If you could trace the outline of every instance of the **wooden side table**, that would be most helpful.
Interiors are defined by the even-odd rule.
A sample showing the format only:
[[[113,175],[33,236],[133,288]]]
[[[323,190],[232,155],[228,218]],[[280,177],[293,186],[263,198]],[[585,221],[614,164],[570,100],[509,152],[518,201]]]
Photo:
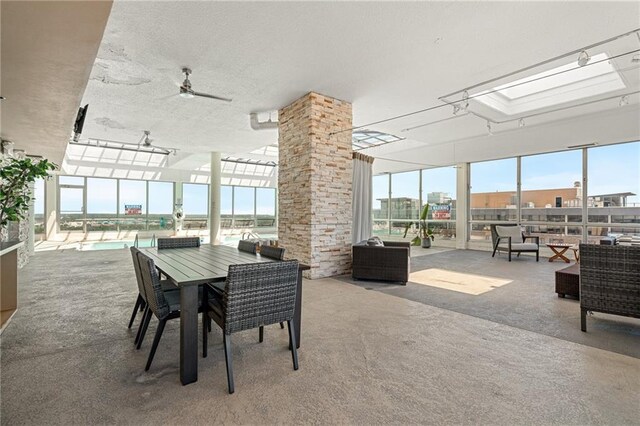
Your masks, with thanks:
[[[556,258],[562,260],[567,263],[571,263],[570,262],[569,258],[564,255],[569,249],[574,247],[574,244],[560,243],[546,243],[547,247],[551,249],[554,254],[553,256],[549,258],[549,262],[553,262]]]

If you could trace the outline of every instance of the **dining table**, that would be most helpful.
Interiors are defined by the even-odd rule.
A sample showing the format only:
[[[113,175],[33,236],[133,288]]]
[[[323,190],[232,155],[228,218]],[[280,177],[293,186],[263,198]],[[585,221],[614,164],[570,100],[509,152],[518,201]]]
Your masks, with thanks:
[[[199,247],[160,249],[155,247],[139,249],[153,260],[158,270],[180,290],[180,379],[182,384],[186,385],[197,381],[198,375],[198,314],[199,308],[198,287],[210,283],[225,281],[230,265],[246,264],[279,261],[261,255],[244,252],[230,246],[205,244]],[[301,331],[302,272],[311,268],[304,264],[299,264],[294,316],[294,321],[296,337],[296,347],[300,347]]]

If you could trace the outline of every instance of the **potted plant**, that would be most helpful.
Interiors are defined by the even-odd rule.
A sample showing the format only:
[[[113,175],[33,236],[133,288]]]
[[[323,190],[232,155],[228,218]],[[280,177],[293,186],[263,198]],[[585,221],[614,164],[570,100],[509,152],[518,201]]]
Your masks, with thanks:
[[[27,157],[23,158],[5,157],[0,159],[0,234],[3,234],[9,223],[12,222],[26,219],[31,198],[29,184],[34,182],[38,178],[44,178],[49,176],[49,172],[55,170],[57,166],[45,159],[37,160]]]
[[[411,244],[415,246],[421,245],[424,248],[431,248],[431,242],[435,239],[432,228],[428,226],[427,220],[429,208],[429,204],[427,202],[423,207],[419,217],[418,226],[415,237],[411,240]],[[406,238],[408,232],[411,227],[411,223],[407,224],[405,229],[404,238]]]

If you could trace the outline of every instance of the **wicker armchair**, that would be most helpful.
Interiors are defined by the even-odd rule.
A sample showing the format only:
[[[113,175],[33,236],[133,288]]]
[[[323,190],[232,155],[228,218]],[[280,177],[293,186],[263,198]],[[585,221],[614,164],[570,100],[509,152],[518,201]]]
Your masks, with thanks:
[[[240,240],[238,243],[238,250],[249,253],[256,254],[257,250],[257,243],[247,240]]]
[[[299,369],[293,320],[295,305],[298,271],[298,260],[288,261],[234,265],[230,265],[225,286],[225,290],[221,298],[215,296],[215,292],[208,292],[209,286],[205,285],[204,300],[208,300],[204,307],[203,322],[203,357],[207,356],[208,333],[206,327],[208,319],[212,319],[222,328],[226,362],[229,394],[234,392],[231,346],[231,334],[238,332],[281,322],[287,322],[294,369]]]
[[[410,242],[396,242],[384,241],[384,246],[367,246],[366,241],[352,245],[353,264],[352,269],[352,277],[355,279],[363,279],[387,281],[397,281],[406,284],[409,278],[410,270]]]
[[[178,238],[158,238],[157,243],[157,248],[160,249],[185,248],[192,247],[200,247],[200,237],[180,237]]]
[[[580,290],[581,330],[586,333],[586,317],[587,311],[593,311],[617,315],[640,318],[640,247],[612,245],[600,245],[580,244]]]

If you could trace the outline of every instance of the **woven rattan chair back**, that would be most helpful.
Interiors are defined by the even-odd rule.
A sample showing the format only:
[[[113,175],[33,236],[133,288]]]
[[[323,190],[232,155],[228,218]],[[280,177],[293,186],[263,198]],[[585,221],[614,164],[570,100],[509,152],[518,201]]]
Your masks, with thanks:
[[[160,249],[185,248],[192,247],[200,247],[200,237],[180,237],[178,238],[158,238],[157,243],[157,248]]]
[[[292,320],[294,312],[298,273],[298,260],[272,262],[237,265],[230,265],[223,298],[224,326],[224,331],[227,335],[240,331]]]
[[[580,244],[580,304],[582,309],[635,317],[640,317],[640,247],[629,246]]]
[[[152,312],[160,319],[164,319],[169,315],[170,309],[169,305],[165,299],[164,294],[155,265],[152,259],[139,251],[138,256],[142,278],[147,299],[147,303]]]
[[[139,261],[138,256],[139,250],[135,247],[131,247],[130,249],[132,257],[139,293],[146,302],[146,294],[142,278]]]
[[[262,245],[260,249],[260,256],[266,257],[278,260],[283,260],[284,258],[285,248],[266,245]]]
[[[256,254],[257,244],[251,241],[247,240],[240,240],[238,243],[238,250],[249,253]]]

